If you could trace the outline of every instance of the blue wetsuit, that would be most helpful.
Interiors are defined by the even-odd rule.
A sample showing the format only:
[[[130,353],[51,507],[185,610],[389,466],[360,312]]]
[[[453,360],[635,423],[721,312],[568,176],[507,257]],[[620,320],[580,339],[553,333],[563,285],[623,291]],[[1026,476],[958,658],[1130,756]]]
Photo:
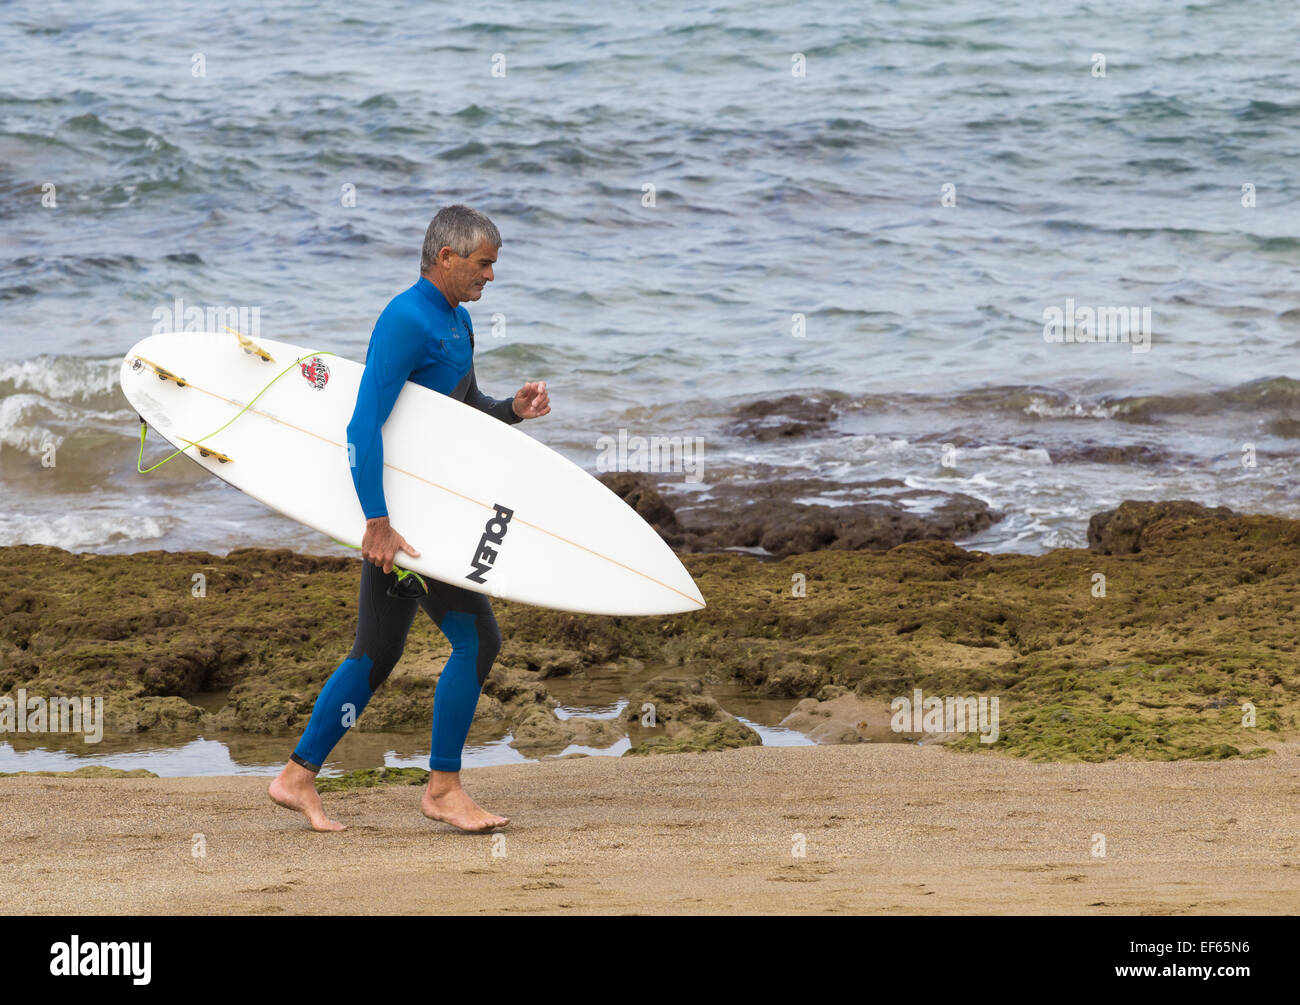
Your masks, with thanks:
[[[501,645],[500,633],[487,595],[428,579],[428,593],[416,599],[390,595],[388,591],[398,577],[363,559],[357,631],[352,649],[322,688],[307,728],[290,759],[315,772],[398,662],[417,607],[422,607],[453,645],[435,691],[430,769],[455,772],[461,767],[461,753],[483,684]],[[513,411],[511,399],[493,399],[479,391],[473,369],[473,333],[468,313],[461,305],[454,309],[434,284],[423,277],[388,303],[373,329],[354,413],[348,427],[348,442],[355,455],[352,478],[367,519],[388,515],[382,487],[383,459],[381,431],[407,379],[448,395],[510,423],[522,421]]]

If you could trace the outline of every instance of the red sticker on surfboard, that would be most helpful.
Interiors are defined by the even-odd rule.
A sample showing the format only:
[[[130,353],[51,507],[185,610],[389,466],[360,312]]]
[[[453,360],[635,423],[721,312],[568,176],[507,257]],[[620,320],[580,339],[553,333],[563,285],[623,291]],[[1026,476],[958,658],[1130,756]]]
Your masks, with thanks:
[[[304,378],[318,390],[323,390],[329,378],[329,369],[318,355],[300,363],[301,372]]]

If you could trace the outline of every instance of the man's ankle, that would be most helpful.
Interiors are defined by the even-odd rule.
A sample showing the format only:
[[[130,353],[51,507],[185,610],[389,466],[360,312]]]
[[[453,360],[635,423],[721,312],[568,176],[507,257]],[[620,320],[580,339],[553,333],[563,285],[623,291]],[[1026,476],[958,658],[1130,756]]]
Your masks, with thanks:
[[[437,797],[453,793],[461,788],[458,772],[447,772],[431,770],[427,790],[431,796]]]

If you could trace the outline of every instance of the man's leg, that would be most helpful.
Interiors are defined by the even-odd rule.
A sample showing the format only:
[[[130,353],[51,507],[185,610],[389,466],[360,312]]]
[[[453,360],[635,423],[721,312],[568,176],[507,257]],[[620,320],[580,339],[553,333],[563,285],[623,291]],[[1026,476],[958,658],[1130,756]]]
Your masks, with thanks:
[[[394,573],[384,574],[380,568],[363,559],[358,606],[358,626],[352,650],[327,681],[316,702],[307,727],[287,764],[268,791],[272,799],[280,805],[303,812],[315,830],[340,830],[344,827],[326,816],[315,788],[316,773],[347,730],[360,716],[374,692],[385,681],[400,658],[419,601],[387,596],[387,587],[397,580]]]
[[[460,786],[461,755],[483,684],[500,649],[501,637],[488,596],[429,580],[429,594],[420,601],[426,612],[452,644],[452,652],[439,678],[434,702],[429,783],[421,803],[424,815],[468,831],[487,831],[508,824],[508,819],[481,809]]]

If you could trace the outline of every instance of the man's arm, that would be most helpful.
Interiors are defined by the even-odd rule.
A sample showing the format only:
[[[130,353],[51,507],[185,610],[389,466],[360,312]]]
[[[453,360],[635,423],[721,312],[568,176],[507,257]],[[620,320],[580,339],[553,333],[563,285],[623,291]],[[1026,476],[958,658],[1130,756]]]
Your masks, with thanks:
[[[513,398],[501,399],[494,399],[481,392],[477,385],[472,363],[471,365],[470,382],[464,402],[509,424],[516,424],[524,420],[513,411]]]
[[[354,410],[347,432],[354,485],[367,520],[388,516],[383,491],[383,448],[381,431],[407,379],[419,362],[423,347],[424,333],[410,317],[386,310],[377,323],[372,336],[368,358],[361,380]]]
[[[495,399],[483,393],[478,387],[472,361],[471,361],[469,386],[464,399],[464,403],[483,411],[509,424],[515,424],[524,420],[513,410],[513,398]],[[474,346],[472,326],[469,332],[472,351]]]

